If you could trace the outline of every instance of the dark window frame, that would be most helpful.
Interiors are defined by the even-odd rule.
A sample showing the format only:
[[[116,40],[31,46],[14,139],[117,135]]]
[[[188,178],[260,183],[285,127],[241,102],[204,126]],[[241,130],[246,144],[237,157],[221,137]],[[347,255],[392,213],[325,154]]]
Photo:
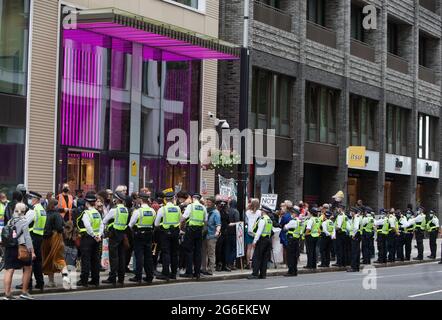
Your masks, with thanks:
[[[397,56],[399,56],[399,28],[398,24],[394,23],[395,22],[388,21],[387,26],[387,47],[388,53],[393,54]]]
[[[351,38],[365,43],[365,33],[363,27],[363,18],[364,20],[363,8],[353,3],[351,3]]]
[[[393,105],[389,104],[388,103],[386,113],[386,149],[387,153],[405,156],[408,156],[409,152],[408,143],[408,130],[410,118],[410,111],[407,109]]]
[[[378,102],[368,98],[356,95],[350,95],[350,106],[349,141],[351,146],[366,146],[370,150],[374,150],[377,143],[377,139],[376,130]],[[357,122],[357,127],[356,132],[352,128],[355,123],[355,119]],[[354,143],[353,141],[355,137],[353,136],[354,132],[356,133],[356,142]],[[356,110],[358,116],[355,117]],[[365,115],[365,118],[362,116]]]
[[[307,0],[307,7],[306,16],[307,20],[316,24],[326,27],[326,1],[324,0]]]
[[[438,132],[438,118],[426,114],[420,113],[418,115],[418,152],[417,156],[419,159],[432,160],[438,161],[437,157],[437,153],[438,149],[437,143],[439,135]],[[428,138],[426,133],[428,128]]]

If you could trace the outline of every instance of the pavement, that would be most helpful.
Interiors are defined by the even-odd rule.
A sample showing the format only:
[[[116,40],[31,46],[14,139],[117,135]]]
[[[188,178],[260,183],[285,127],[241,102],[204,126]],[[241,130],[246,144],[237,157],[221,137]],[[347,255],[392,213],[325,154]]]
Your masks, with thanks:
[[[119,292],[120,289],[125,294],[118,297],[121,299],[129,299],[132,295],[127,292],[131,289],[138,290],[144,289],[149,290],[158,287],[172,288],[183,287],[185,292],[200,292],[187,290],[195,285],[198,286],[208,282],[217,281],[217,286],[207,284],[208,287],[218,288],[218,283],[231,280],[239,280],[244,279],[252,272],[249,270],[237,270],[230,272],[215,272],[213,276],[202,276],[198,282],[195,280],[177,277],[177,280],[164,281],[155,279],[151,285],[145,283],[141,285],[127,281],[134,275],[131,273],[126,273],[124,288],[115,288],[111,285],[102,284],[99,288],[91,287],[87,288],[74,286],[66,289],[63,286],[61,274],[55,274],[56,288],[45,288],[43,295],[37,290],[32,292],[38,299],[45,297],[70,297],[73,299],[82,299],[88,296],[89,292],[96,298],[101,297],[103,293],[97,294],[94,292]],[[324,280],[331,276],[330,281],[343,277],[347,279],[349,275],[356,275],[359,273],[347,273],[345,268],[339,268],[335,267],[327,268],[319,268],[315,271],[305,269],[301,268],[306,264],[306,255],[302,253],[298,264],[299,276],[295,279],[300,279],[308,275],[310,280],[311,278]],[[285,278],[277,279],[287,272],[286,265],[269,265],[268,274],[268,278],[260,281],[268,282],[277,288],[279,281],[282,283],[293,278]],[[430,265],[434,264],[434,260],[430,260],[426,258],[423,262],[415,261],[390,263],[383,265],[374,264],[377,270],[393,267],[406,267],[413,268],[417,265]],[[21,278],[22,274],[21,270],[16,270],[13,279],[13,295],[19,295],[20,291],[14,289],[16,285],[21,283]],[[73,271],[70,273],[72,284],[75,284],[79,278],[79,271]],[[0,296],[4,295],[3,278],[4,272],[0,272]],[[428,240],[424,240],[424,258],[430,254]],[[438,239],[438,259],[440,259],[440,255],[442,243],[442,239]],[[100,273],[101,280],[107,279],[108,271]],[[415,242],[413,240],[413,246],[412,257],[416,256]],[[161,295],[156,296],[152,295],[150,298],[160,299]],[[442,270],[442,266],[436,264],[439,270]],[[340,276],[331,274],[336,271]],[[47,279],[45,276],[45,282],[47,285]],[[438,282],[442,287],[442,281]],[[109,299],[113,299],[111,293]],[[242,299],[248,298],[242,295]],[[158,270],[162,270],[159,265]],[[439,275],[440,279],[442,279],[442,275]],[[249,280],[245,283],[253,282]],[[81,291],[81,295],[76,294]],[[166,293],[168,289],[164,289]]]

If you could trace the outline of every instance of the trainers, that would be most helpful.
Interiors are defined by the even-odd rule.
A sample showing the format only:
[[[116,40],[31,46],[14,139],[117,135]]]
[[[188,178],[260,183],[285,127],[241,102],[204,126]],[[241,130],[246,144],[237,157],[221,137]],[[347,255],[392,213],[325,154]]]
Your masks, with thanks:
[[[70,287],[71,283],[71,281],[69,277],[70,276],[65,275],[64,277],[63,275],[63,287]]]
[[[55,288],[56,286],[55,282],[49,282],[47,286],[49,288]]]
[[[12,295],[7,295],[3,297],[3,300],[16,300],[17,298]]]
[[[28,293],[22,293],[20,296],[21,299],[28,300],[34,300],[35,298]]]

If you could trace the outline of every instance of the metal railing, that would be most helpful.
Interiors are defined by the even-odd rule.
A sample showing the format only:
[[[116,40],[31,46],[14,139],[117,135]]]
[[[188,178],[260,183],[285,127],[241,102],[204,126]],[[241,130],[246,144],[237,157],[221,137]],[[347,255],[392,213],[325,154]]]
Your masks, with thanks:
[[[333,48],[337,48],[337,45],[336,32],[323,26],[317,24],[311,21],[307,21],[307,38],[314,41],[325,45]]]
[[[433,84],[436,84],[436,76],[435,72],[431,69],[424,66],[419,65],[419,79]]]
[[[253,18],[258,21],[272,26],[288,32],[292,32],[292,16],[289,14],[277,8],[268,5],[262,2],[255,0],[254,3],[254,9]]]
[[[409,73],[408,67],[409,69],[409,65],[408,61],[403,58],[388,52],[387,57],[387,67],[405,74]]]
[[[356,39],[351,39],[351,54],[360,58],[373,62],[375,62],[375,49],[371,46],[367,44]]]

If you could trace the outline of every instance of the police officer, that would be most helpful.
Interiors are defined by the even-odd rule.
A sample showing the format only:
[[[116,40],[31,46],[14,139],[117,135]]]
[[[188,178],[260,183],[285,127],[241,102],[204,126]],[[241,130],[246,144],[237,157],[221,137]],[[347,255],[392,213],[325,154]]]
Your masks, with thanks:
[[[381,209],[380,212],[384,216],[374,222],[376,227],[377,238],[378,254],[378,260],[374,262],[383,264],[387,263],[387,238],[390,230],[389,226],[388,217],[385,213],[385,209]]]
[[[299,208],[296,206],[289,209],[291,213],[291,220],[284,226],[284,230],[287,231],[288,246],[287,247],[287,257],[288,273],[284,275],[289,277],[293,276],[297,276],[298,269],[297,266],[298,262],[300,245],[299,246],[299,241],[302,235],[302,225],[300,220],[298,217],[300,213]]]
[[[406,228],[408,224],[406,216],[402,214],[401,210],[397,210],[396,213],[396,217],[398,224],[398,233],[399,233],[396,237],[395,242],[396,240],[395,248],[396,246],[396,256],[399,261],[405,261],[404,253],[405,237],[405,228]]]
[[[270,259],[272,247],[272,243],[271,239],[273,231],[273,223],[268,214],[273,214],[273,210],[266,206],[262,206],[261,211],[263,215],[257,219],[253,228],[254,238],[252,246],[254,247],[253,262],[253,270],[252,275],[248,276],[248,279],[266,279],[267,265]]]
[[[371,213],[372,213],[372,209],[368,207],[365,207],[363,213],[364,215],[361,221],[362,233],[362,264],[367,264],[367,265],[371,263],[371,257],[372,249],[374,238],[374,218]]]
[[[42,270],[42,263],[41,246],[45,227],[47,218],[46,213],[40,201],[42,197],[39,193],[31,191],[26,195],[28,208],[30,208],[26,215],[26,220],[29,227],[30,232],[33,244],[35,254],[36,258],[32,261],[32,269],[36,282],[35,288],[43,290],[44,286],[44,280]],[[32,279],[31,284],[29,287],[32,287]]]
[[[360,253],[361,231],[361,223],[360,210],[357,206],[353,208],[351,208],[350,212],[352,216],[352,219],[350,223],[351,251],[351,268],[346,271],[350,272],[359,272],[360,264]]]
[[[168,192],[164,194],[166,205],[159,209],[155,221],[155,226],[160,228],[160,234],[161,254],[163,267],[162,274],[157,275],[157,279],[163,280],[176,279],[176,275],[178,266],[178,253],[180,229],[179,227],[181,218],[181,211],[179,207],[174,204],[174,192]]]
[[[426,229],[426,218],[423,207],[420,207],[417,213],[416,217],[409,220],[409,224],[414,226],[415,237],[417,246],[418,253],[417,257],[413,258],[413,260],[417,260],[420,261],[424,259],[423,255],[424,251],[423,238],[424,240],[424,233]]]
[[[406,212],[406,213],[402,219],[403,228],[404,228],[403,234],[404,234],[405,260],[407,261],[411,261],[412,241],[414,233],[414,225],[410,225],[410,221],[413,217],[414,213],[411,210],[411,208],[408,208]],[[406,220],[406,225],[405,222],[405,218]]]
[[[396,238],[397,238],[399,234],[398,225],[398,221],[395,214],[395,209],[393,208],[392,207],[388,216],[389,228],[389,232],[387,238],[388,261],[389,262],[395,262],[396,250]]]
[[[142,279],[142,273],[143,265],[146,275],[143,279],[146,282],[151,283],[154,275],[153,272],[152,244],[154,224],[156,214],[154,209],[149,206],[149,195],[145,193],[140,193],[139,196],[141,203],[140,208],[134,211],[129,224],[130,229],[134,232],[134,248],[136,265],[135,268],[135,276],[129,279],[129,281],[134,282],[141,283]]]
[[[437,247],[437,239],[439,232],[439,220],[434,211],[430,209],[429,215],[427,221],[427,226],[426,228],[429,235],[429,243],[431,255],[427,257],[431,259],[436,259]]]
[[[192,195],[192,203],[186,207],[185,211],[181,219],[182,224],[185,231],[183,244],[186,254],[186,271],[184,274],[180,274],[180,277],[184,277],[191,278],[193,275],[196,279],[200,279],[201,261],[202,239],[203,228],[207,223],[207,209],[200,203],[201,195],[197,193]],[[192,274],[192,264],[193,262],[193,272]]]
[[[326,267],[326,268],[330,267],[330,260],[331,250],[333,243],[334,238],[335,240],[335,229],[334,222],[332,219],[332,213],[327,210],[325,214],[325,219],[322,223],[322,229],[320,242],[321,260],[321,265],[318,267]]]
[[[109,232],[109,247],[110,271],[108,279],[102,281],[102,283],[106,283],[116,285],[117,279],[120,285],[124,284],[125,269],[126,265],[124,241],[126,234],[127,225],[129,221],[129,211],[124,205],[127,196],[121,192],[115,192],[114,199],[116,207],[110,210],[108,214],[104,217],[103,222]]]
[[[346,208],[341,204],[337,204],[337,215],[335,223],[336,241],[336,263],[332,266],[343,267],[345,264],[345,241],[347,225],[347,217],[344,210]]]
[[[94,207],[97,200],[96,194],[93,192],[87,192],[85,199],[85,209],[77,219],[77,226],[81,236],[80,246],[81,258],[81,272],[80,279],[76,285],[87,287],[89,284],[98,287],[99,283],[101,258],[100,255],[101,252],[100,247],[104,230],[104,226],[101,215]],[[88,282],[89,275],[91,272],[91,281]]]
[[[318,216],[318,211],[315,207],[310,210],[311,217],[306,222],[305,231],[305,235],[307,251],[307,264],[304,268],[311,269],[316,269],[317,265],[317,255],[316,248],[321,232],[320,227],[321,229],[321,220]]]

